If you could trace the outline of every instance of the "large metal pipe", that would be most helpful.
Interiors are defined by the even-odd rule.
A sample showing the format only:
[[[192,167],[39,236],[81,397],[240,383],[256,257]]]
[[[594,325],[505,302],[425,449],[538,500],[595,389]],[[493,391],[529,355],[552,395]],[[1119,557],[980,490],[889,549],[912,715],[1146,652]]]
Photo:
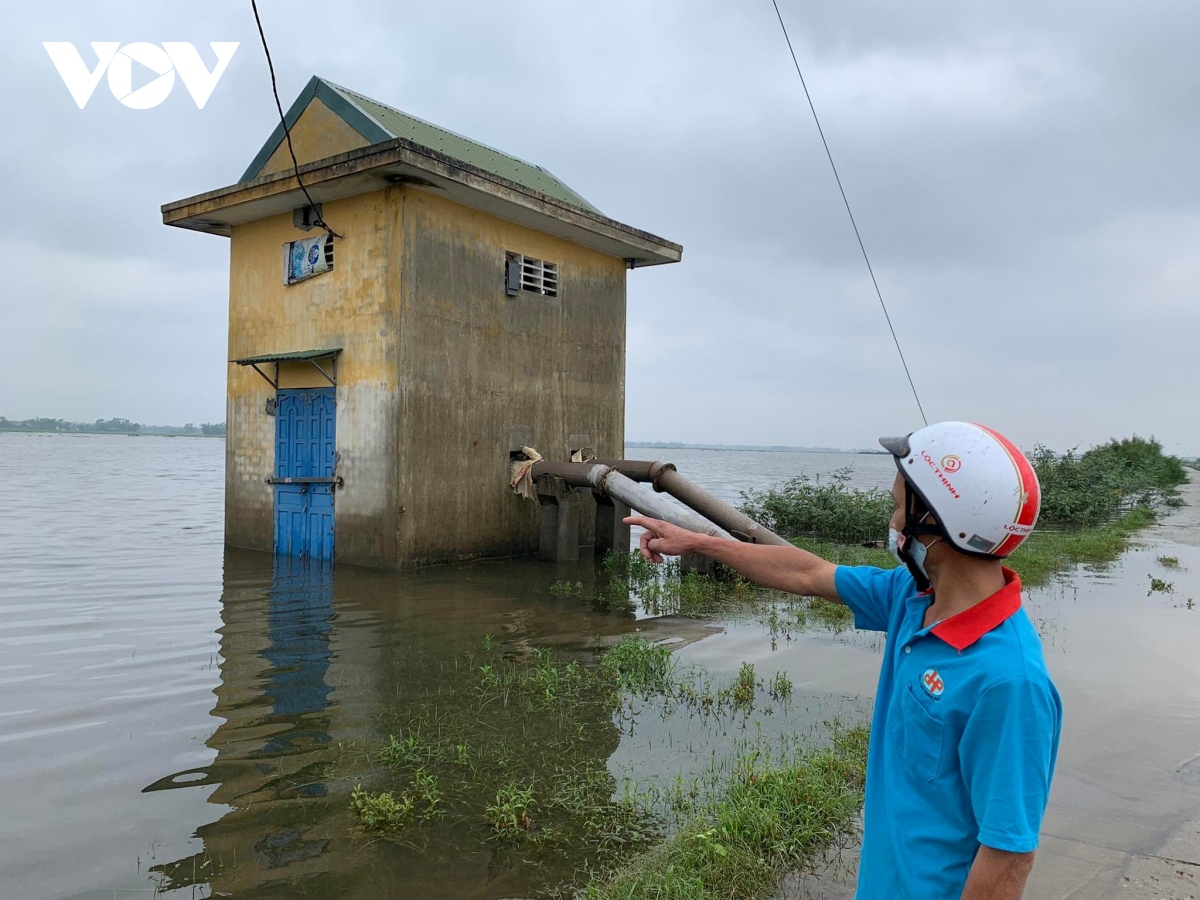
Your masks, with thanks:
[[[588,482],[595,490],[605,493],[626,504],[643,515],[659,519],[697,533],[735,540],[735,538],[723,529],[690,510],[682,509],[668,502],[652,490],[634,481],[613,467],[600,464],[591,464],[587,471]]]
[[[613,468],[635,482],[652,482],[657,472],[664,464],[656,462],[632,460],[592,460],[586,463],[555,462],[540,459],[532,468],[531,475],[535,480],[543,475],[562,478],[567,484],[576,487],[587,487],[591,484],[588,477],[591,468],[597,465]]]
[[[598,465],[613,469],[632,481],[652,483],[655,491],[666,493],[739,539],[754,543],[789,546],[789,542],[680,475],[673,464],[654,461],[621,460],[605,461],[586,463],[559,463],[540,461],[534,465],[532,472],[534,478],[544,475],[562,478],[567,484],[577,487],[591,486],[589,478],[591,469]]]
[[[733,534],[739,539],[754,543],[790,546],[789,542],[775,534],[739,511],[683,477],[672,466],[662,470],[654,480],[655,490],[667,493],[685,505]]]

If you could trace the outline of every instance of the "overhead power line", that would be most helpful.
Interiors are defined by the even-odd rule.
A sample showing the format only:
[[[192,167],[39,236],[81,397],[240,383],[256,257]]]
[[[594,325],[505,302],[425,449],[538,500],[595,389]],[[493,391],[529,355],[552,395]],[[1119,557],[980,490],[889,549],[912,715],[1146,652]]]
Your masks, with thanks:
[[[255,0],[251,0],[252,8],[269,69],[272,90],[281,124],[284,130],[286,143],[293,163],[293,169],[294,175],[313,213],[313,222],[333,237],[342,238],[324,220],[303,181],[299,172],[299,164],[294,150],[290,133],[278,93],[274,68],[269,49]]]
[[[817,113],[780,10],[777,0],[772,0],[775,11],[806,98],[856,237],[878,299],[923,421],[928,426],[928,421],[883,297],[870,260],[837,169]]]

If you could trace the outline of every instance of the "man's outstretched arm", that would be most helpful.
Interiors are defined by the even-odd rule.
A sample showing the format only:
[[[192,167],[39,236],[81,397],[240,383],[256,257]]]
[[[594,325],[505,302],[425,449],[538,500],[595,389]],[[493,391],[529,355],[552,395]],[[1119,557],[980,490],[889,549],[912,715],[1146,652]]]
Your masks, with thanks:
[[[817,596],[839,603],[835,582],[836,565],[800,548],[746,543],[698,534],[665,522],[640,516],[631,516],[624,520],[627,524],[641,526],[645,531],[641,538],[640,550],[648,560],[661,563],[666,555],[676,556],[688,553],[699,553],[735,570],[748,579],[765,587],[807,596]]]

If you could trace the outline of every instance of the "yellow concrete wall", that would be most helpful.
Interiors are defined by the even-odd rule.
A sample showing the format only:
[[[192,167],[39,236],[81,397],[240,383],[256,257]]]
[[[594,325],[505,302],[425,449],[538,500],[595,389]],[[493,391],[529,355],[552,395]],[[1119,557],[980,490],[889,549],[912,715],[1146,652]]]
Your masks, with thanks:
[[[314,98],[290,130],[293,148],[301,165],[367,146],[370,142],[329,109],[319,98]],[[285,140],[273,153],[258,175],[264,175],[290,169],[294,166]]]
[[[404,263],[400,275],[400,454],[398,460],[399,497],[407,512],[400,518],[400,559],[405,566],[475,556],[524,552],[537,548],[538,504],[517,500],[506,487],[509,430],[522,425],[531,428],[534,446],[548,459],[567,460],[571,433],[588,433],[597,453],[622,456],[624,441],[625,335],[625,262],[456,204],[427,191],[407,186],[403,194]],[[553,298],[525,292],[509,298],[504,291],[504,252],[513,251],[559,264],[560,294]]]
[[[325,219],[346,239],[335,242],[334,270],[286,287],[283,283],[283,243],[313,235],[293,228],[290,213],[234,227],[231,239],[229,359],[280,352],[341,347],[345,350],[338,363],[337,416],[338,474],[345,478],[345,487],[335,493],[336,555],[370,564],[391,565],[396,556],[395,488],[397,352],[396,303],[388,285],[395,284],[401,259],[392,250],[397,235],[397,187],[325,204]],[[275,419],[265,414],[265,400],[275,392],[252,368],[229,365],[227,422],[226,539],[231,545],[270,550],[273,536],[273,489],[263,481],[272,472]],[[284,365],[289,377],[300,377],[301,367]]]
[[[305,361],[301,362],[289,361],[280,363],[278,374],[278,384],[281,389],[326,388],[331,386],[329,380],[322,375],[311,362]],[[333,361],[329,359],[315,361],[326,373],[333,374]],[[271,369],[261,367],[269,374],[273,374]]]

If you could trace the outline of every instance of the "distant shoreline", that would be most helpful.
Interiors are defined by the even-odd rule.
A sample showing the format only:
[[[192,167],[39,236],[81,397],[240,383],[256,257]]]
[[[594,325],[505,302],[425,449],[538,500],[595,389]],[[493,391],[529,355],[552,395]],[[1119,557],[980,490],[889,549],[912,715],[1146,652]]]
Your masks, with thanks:
[[[156,437],[173,438],[180,437],[184,438],[225,439],[226,435],[209,435],[180,432],[123,432],[74,430],[70,431],[45,429],[13,429],[0,429],[0,435],[9,434],[44,434],[64,436],[75,436],[86,435],[93,436],[134,437]]]
[[[731,445],[695,444],[676,442],[627,441],[625,447],[636,449],[652,448],[678,450],[699,450],[719,452],[778,452],[865,455],[888,455],[886,451],[863,449],[844,450],[836,448],[770,445]],[[45,434],[65,436],[83,436],[144,437],[225,439],[227,435],[209,435],[181,432],[125,432],[81,430],[23,429],[0,429],[0,434]]]

